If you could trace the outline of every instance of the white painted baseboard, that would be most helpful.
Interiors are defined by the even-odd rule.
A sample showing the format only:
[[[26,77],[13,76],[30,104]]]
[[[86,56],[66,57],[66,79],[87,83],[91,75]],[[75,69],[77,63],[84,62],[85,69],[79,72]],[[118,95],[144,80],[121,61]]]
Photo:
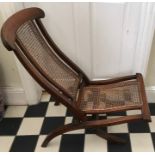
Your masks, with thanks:
[[[26,99],[24,90],[23,88],[13,87],[2,87],[0,88],[4,96],[5,104],[8,105],[26,105],[28,104]]]
[[[23,88],[13,87],[0,87],[0,89],[2,92],[4,96],[5,104],[8,105],[34,105],[39,103],[41,98],[42,91],[38,90],[39,91],[33,90],[32,91],[34,91],[34,93],[32,92],[32,95],[30,99],[28,98],[27,100],[26,96],[27,97]]]
[[[155,86],[149,86],[151,87],[146,87],[146,91],[147,97],[149,103],[155,103]]]

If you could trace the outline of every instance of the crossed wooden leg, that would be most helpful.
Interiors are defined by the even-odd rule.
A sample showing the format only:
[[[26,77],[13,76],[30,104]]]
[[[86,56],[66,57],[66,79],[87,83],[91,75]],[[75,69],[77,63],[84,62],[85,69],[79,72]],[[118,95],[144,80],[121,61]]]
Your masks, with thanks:
[[[125,143],[126,142],[122,139],[116,136],[105,133],[99,129],[99,127],[103,127],[112,125],[124,123],[138,120],[143,119],[142,115],[133,115],[131,116],[123,116],[123,117],[104,120],[95,120],[82,122],[76,123],[67,124],[63,126],[56,129],[48,134],[48,136],[47,136],[42,144],[42,147],[46,147],[51,140],[57,136],[63,134],[63,133],[75,130],[89,128],[96,128],[96,134],[101,137],[113,142]]]
[[[127,142],[123,139],[117,136],[110,134],[106,133],[100,129],[97,129],[95,133],[97,133],[95,134],[102,138],[106,139],[108,141],[116,143],[125,143]]]

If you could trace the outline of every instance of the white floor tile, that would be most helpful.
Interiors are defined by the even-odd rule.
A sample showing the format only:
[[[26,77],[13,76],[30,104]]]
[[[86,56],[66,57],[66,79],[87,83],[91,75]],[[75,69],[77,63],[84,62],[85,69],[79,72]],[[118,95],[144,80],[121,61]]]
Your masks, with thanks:
[[[49,102],[51,95],[49,93],[45,92],[44,91],[41,97],[41,102]]]
[[[130,115],[141,114],[141,110],[129,110],[128,112],[127,110],[127,115]]]
[[[11,118],[12,117],[23,117],[26,111],[27,107],[28,106],[8,106],[8,107],[4,115],[4,117],[10,118],[9,117]]]
[[[107,141],[105,139],[101,138],[94,134],[87,134],[85,137],[84,151],[87,152],[106,152],[107,150]]]
[[[83,129],[77,129],[79,130],[75,130],[64,133],[65,134],[84,134],[85,130]]]
[[[66,117],[65,120],[65,124],[67,124],[72,123],[73,117]]]
[[[83,129],[78,129],[80,130],[76,130],[65,133],[66,134],[84,134],[85,130]],[[65,120],[65,124],[73,123],[72,122],[73,118],[71,117],[66,117]]]
[[[133,153],[134,152],[153,152],[154,150],[152,141],[151,136],[151,134],[147,133],[132,133],[134,134],[130,134],[131,144]]]
[[[0,152],[9,152],[10,149],[12,144],[15,137],[16,136],[0,136]]]
[[[47,113],[46,111],[46,116],[65,116],[66,112],[66,107],[64,107],[61,103],[59,106],[55,106],[54,103],[55,102],[50,102],[48,106]]]
[[[65,134],[84,134],[85,130],[83,129],[78,129],[80,130],[75,130],[64,133]],[[65,120],[65,124],[67,124],[72,123],[73,117],[66,117]]]
[[[149,122],[150,131],[153,132],[155,132],[155,116],[151,116],[152,122]]]
[[[17,135],[36,135],[40,133],[41,128],[43,121],[44,118],[42,117],[38,118],[24,118],[20,127],[18,131]]]
[[[42,147],[41,146],[41,145],[44,140],[46,136],[45,135],[41,135],[41,137],[40,135],[35,149],[35,152],[58,152],[59,150],[60,143],[61,139],[61,136],[58,136],[54,138],[51,142],[49,142],[48,146],[44,148]]]
[[[128,133],[128,127],[126,123],[124,124],[117,125],[109,126],[107,127],[108,131],[108,133]]]
[[[107,127],[108,133],[128,133],[128,127],[127,123],[122,124],[109,126]],[[117,118],[120,116],[109,116],[106,118],[110,119]]]

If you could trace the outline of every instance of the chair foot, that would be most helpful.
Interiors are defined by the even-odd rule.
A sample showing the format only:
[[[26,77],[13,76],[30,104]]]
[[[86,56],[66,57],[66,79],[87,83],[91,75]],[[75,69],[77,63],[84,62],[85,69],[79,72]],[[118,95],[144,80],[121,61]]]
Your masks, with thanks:
[[[97,129],[95,133],[97,133],[95,134],[102,138],[106,139],[106,140],[111,142],[114,143],[120,143],[124,144],[127,142],[125,140],[117,136],[107,133],[103,132],[101,129]]]

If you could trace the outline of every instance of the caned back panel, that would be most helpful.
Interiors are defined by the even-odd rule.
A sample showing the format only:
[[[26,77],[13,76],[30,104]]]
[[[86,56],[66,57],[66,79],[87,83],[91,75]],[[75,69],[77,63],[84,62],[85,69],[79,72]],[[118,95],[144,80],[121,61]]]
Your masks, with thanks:
[[[26,54],[30,55],[33,60],[41,70],[42,74],[44,74],[48,79],[49,80],[53,81],[58,85],[64,89],[66,91],[74,98],[75,98],[78,90],[78,88],[80,81],[79,75],[70,68],[55,52],[48,44],[45,39],[42,35],[39,29],[34,21],[28,21],[19,27],[16,34],[18,42],[23,49]]]

